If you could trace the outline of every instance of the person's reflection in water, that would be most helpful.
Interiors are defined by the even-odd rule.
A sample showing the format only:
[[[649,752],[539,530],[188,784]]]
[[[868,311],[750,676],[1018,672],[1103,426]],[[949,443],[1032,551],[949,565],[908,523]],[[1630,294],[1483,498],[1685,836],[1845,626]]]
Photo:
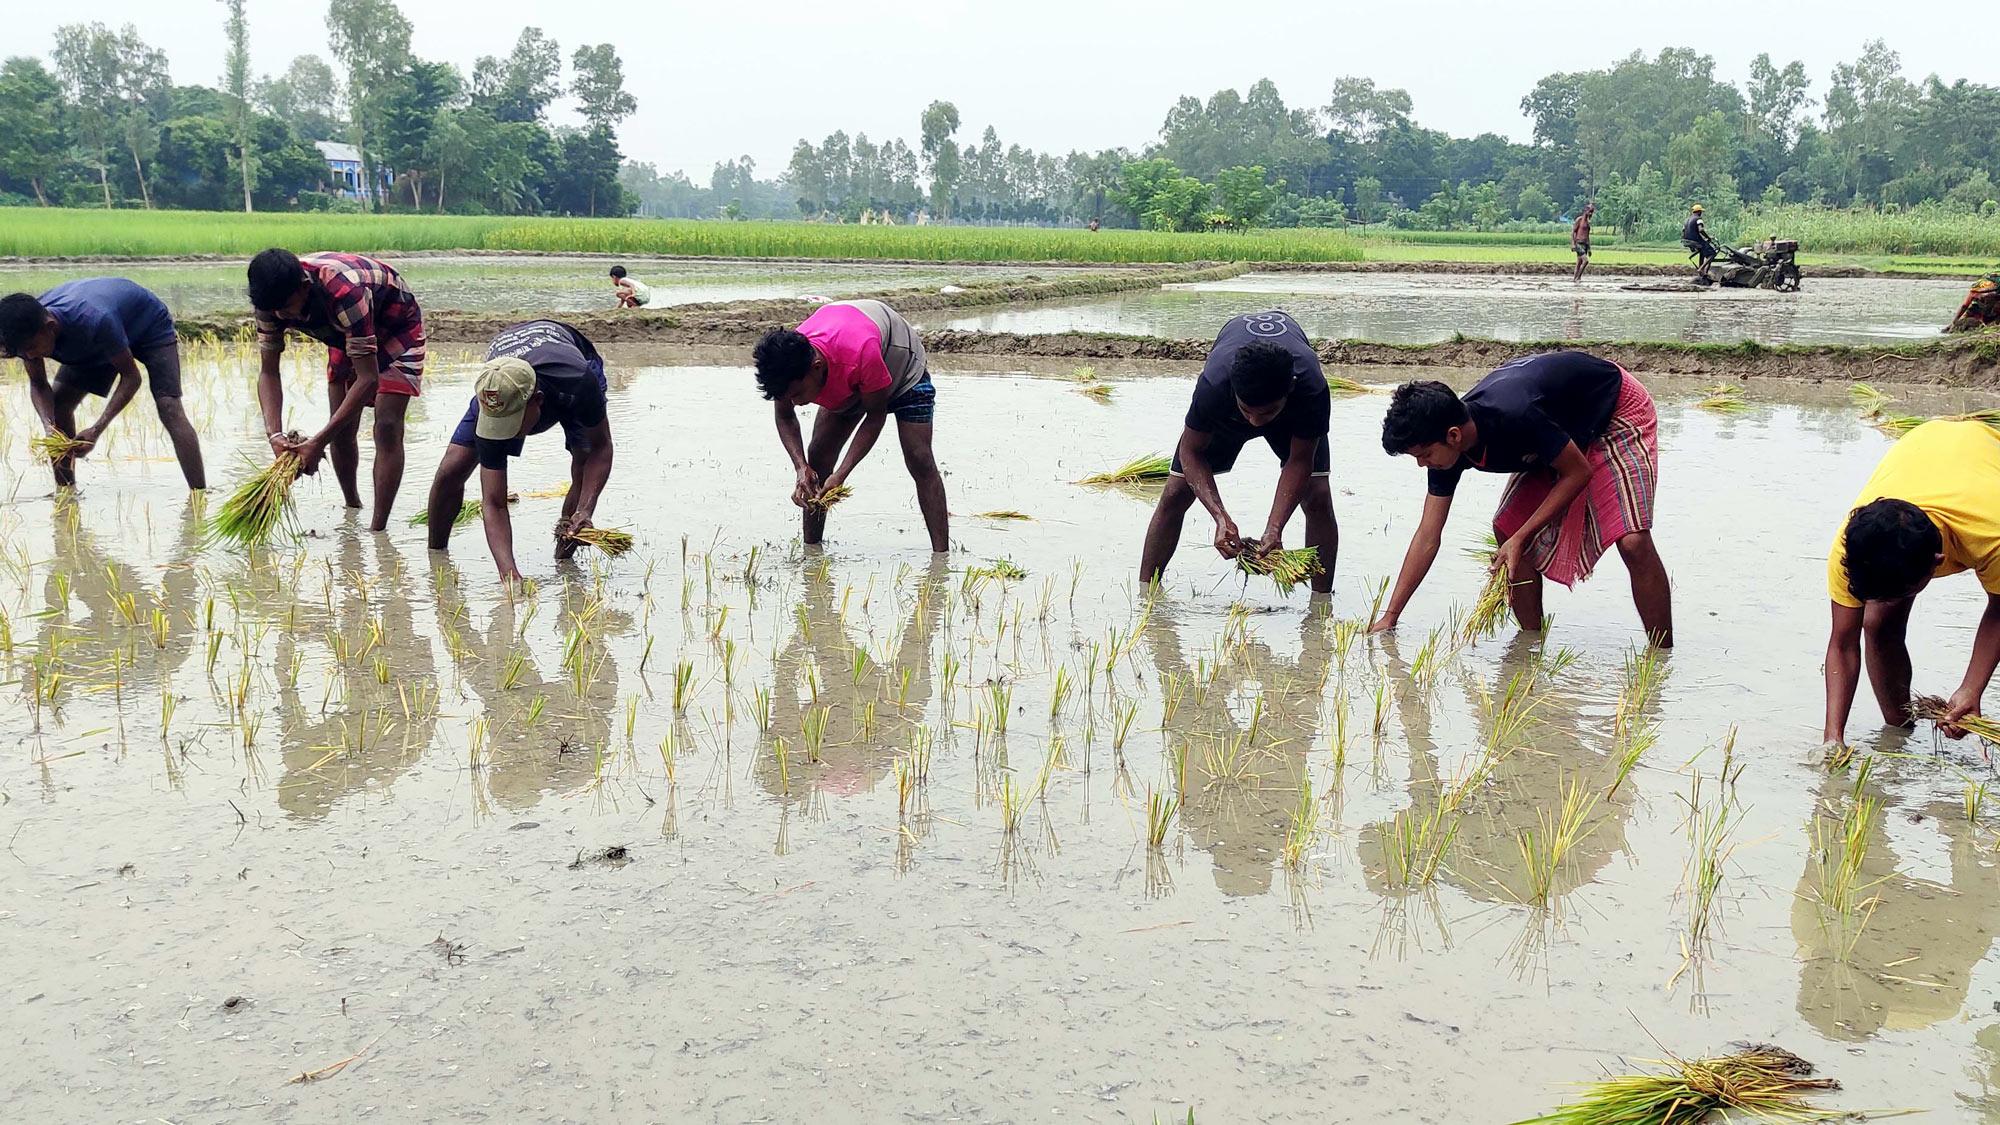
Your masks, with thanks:
[[[331,617],[323,602],[301,601],[291,627],[279,626],[276,648],[281,772],[276,803],[291,818],[321,820],[345,797],[371,789],[385,792],[394,780],[414,767],[429,749],[436,726],[437,668],[431,640],[417,632],[412,613],[411,583],[395,550],[375,536],[365,536],[351,526],[338,532]],[[324,637],[331,631],[346,639],[348,660],[328,669],[308,669],[311,658],[297,651],[303,637]],[[294,678],[289,667],[299,659],[301,672]],[[323,659],[336,664],[339,655],[328,651]]]
[[[1844,916],[1824,901],[1834,893],[1828,877],[1841,861],[1840,829],[1853,803],[1850,791],[1855,769],[1825,778],[1806,829],[1807,860],[1794,899],[1792,926],[1801,966],[1797,1010],[1818,1032],[1838,1041],[1863,1042],[1881,1032],[1919,1030],[1958,1016],[1965,1009],[1974,970],[1986,959],[2000,930],[2000,888],[1992,852],[1982,847],[1975,826],[1967,822],[1962,804],[1939,798],[1904,804],[1883,784],[1892,766],[1878,758],[1866,795],[1884,798],[1884,808],[1866,824],[1867,853],[1851,894],[1857,905]],[[1899,867],[1899,839],[1912,857],[1942,845],[1950,871],[1944,882]],[[1923,747],[1903,730],[1884,730],[1872,750],[1875,754],[1923,753]]]
[[[1299,655],[1287,660],[1262,638],[1261,622],[1231,618],[1218,633],[1222,648],[1211,647],[1198,669],[1183,650],[1179,609],[1163,598],[1154,604],[1145,625],[1145,640],[1164,692],[1170,676],[1181,689],[1181,700],[1166,730],[1165,746],[1170,754],[1187,745],[1186,801],[1178,821],[1194,846],[1211,854],[1214,884],[1225,896],[1248,896],[1269,893],[1320,724],[1323,698],[1332,664],[1332,620],[1322,596],[1296,621]]]
[[[887,662],[877,661],[842,607],[860,614],[859,597],[843,599],[831,570],[821,559],[807,558],[801,565],[802,590],[799,605],[805,628],[796,627],[771,665],[771,723],[759,740],[754,771],[758,784],[787,810],[797,803],[810,811],[823,796],[842,798],[869,791],[892,770],[897,753],[909,747],[916,729],[923,727],[935,687],[932,645],[944,618],[949,571],[946,561],[936,557],[914,577],[907,620]],[[825,722],[819,763],[811,762],[807,727]],[[787,763],[781,772],[774,742],[781,737],[786,743]]]

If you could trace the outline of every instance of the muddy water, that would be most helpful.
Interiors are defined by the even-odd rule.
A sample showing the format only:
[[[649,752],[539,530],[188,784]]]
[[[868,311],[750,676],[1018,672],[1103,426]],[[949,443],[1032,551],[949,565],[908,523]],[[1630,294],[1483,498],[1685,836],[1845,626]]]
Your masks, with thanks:
[[[609,308],[612,304],[606,268],[619,261],[651,287],[656,303],[665,304],[820,295],[838,297],[893,288],[999,281],[1030,275],[1052,276],[1075,271],[1061,267],[849,265],[799,262],[654,260],[641,258],[398,257],[386,254],[429,308],[477,311],[524,309],[571,311]],[[115,264],[0,268],[0,290],[39,292],[74,277],[110,274],[127,277],[157,292],[177,316],[225,313],[245,310],[243,262],[152,265]]]
[[[1553,591],[1547,643],[1503,632],[1444,659],[1423,650],[1480,582],[1471,549],[1500,482],[1470,482],[1445,555],[1395,637],[1351,637],[1421,506],[1421,472],[1376,447],[1381,397],[1340,399],[1332,419],[1343,553],[1330,606],[1232,578],[1192,519],[1163,598],[1148,606],[1130,582],[1150,497],[1070,482],[1173,440],[1187,392],[1185,373],[1119,374],[1108,406],[1055,379],[955,364],[940,375],[938,438],[956,518],[952,555],[932,564],[894,451],[865,465],[822,553],[797,547],[787,469],[741,368],[661,365],[612,352],[618,466],[598,519],[639,536],[632,556],[557,567],[541,544],[559,501],[525,496],[512,512],[535,595],[503,599],[476,527],[432,560],[416,527],[366,535],[318,481],[299,489],[300,541],[255,558],[202,549],[163,439],[140,405],[87,464],[77,507],[58,511],[26,457],[20,384],[5,392],[0,743],[0,940],[12,954],[0,1024],[11,1052],[3,1093],[20,1120],[1042,1120],[1511,1121],[1553,1106],[1571,1083],[1642,1058],[1770,1039],[1843,1080],[1842,1106],[1928,1108],[1938,1120],[2000,1120],[2000,913],[1991,811],[1966,819],[1965,780],[1992,778],[1976,752],[1856,724],[1856,742],[1875,756],[1847,913],[1815,847],[1850,810],[1852,778],[1817,765],[1822,544],[1885,442],[1829,395],[1720,418],[1688,407],[1690,389],[1664,384],[1659,543],[1675,579],[1680,643],[1642,717],[1658,740],[1619,786],[1618,698],[1637,629],[1617,561],[1572,596]],[[1738,805],[1707,946],[1686,958],[1687,794],[1712,813],[1732,728]],[[234,480],[254,439],[246,361],[208,358],[189,380],[217,477]],[[1980,602],[1964,577],[1928,592],[1911,627],[1921,686],[1954,682]],[[468,392],[465,368],[440,371],[414,413],[407,512]],[[1456,836],[1429,882],[1406,878],[1409,831],[1454,793]],[[1560,813],[1566,791],[1585,809],[1563,862],[1538,874],[1518,841]],[[1223,486],[1240,520],[1268,498],[1276,467],[1252,453]],[[560,483],[565,461],[545,435],[512,473],[524,494]],[[1511,736],[1495,704],[1517,676],[1535,702],[1529,728]],[[1284,853],[1303,784],[1316,814],[1294,867]],[[1180,799],[1156,851],[1146,845],[1149,794]],[[1012,583],[966,575],[1002,556],[1029,571]],[[301,355],[295,394],[317,389]]]
[[[1507,340],[1758,341],[1764,343],[1876,343],[1933,337],[1951,317],[1965,291],[1960,282],[1889,279],[1812,279],[1796,294],[1733,290],[1648,293],[1624,289],[1625,284],[1661,285],[1664,279],[1591,274],[1580,287],[1563,278],[1405,274],[1313,274],[1251,273],[1231,280],[998,310],[928,323],[924,326],[1030,333],[1091,331],[1206,339],[1218,323],[1250,307],[1283,307],[1315,337],[1423,344],[1463,336]]]

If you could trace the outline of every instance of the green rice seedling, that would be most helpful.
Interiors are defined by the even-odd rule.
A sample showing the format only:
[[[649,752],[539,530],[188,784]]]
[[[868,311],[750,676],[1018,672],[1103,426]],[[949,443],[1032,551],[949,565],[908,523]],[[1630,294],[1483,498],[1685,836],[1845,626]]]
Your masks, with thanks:
[[[1114,716],[1113,743],[1114,750],[1122,750],[1136,719],[1138,711],[1137,703],[1129,700],[1118,705]]]
[[[1161,850],[1180,802],[1173,795],[1156,792],[1149,787],[1147,806],[1147,846],[1150,851],[1157,852]]]
[[[915,777],[920,781],[927,780],[931,763],[934,735],[928,727],[915,727],[912,732],[909,760]]]
[[[1015,786],[1012,774],[1002,776],[998,793],[1002,817],[1003,833],[1010,837],[1014,836],[1018,831],[1027,802],[1027,796]]]
[[[164,685],[161,690],[160,703],[160,729],[162,740],[166,740],[170,733],[171,725],[177,709],[177,701],[170,688]]]
[[[1188,766],[1189,744],[1184,739],[1169,756],[1169,764],[1172,770],[1175,787],[1175,794],[1178,801],[1184,803],[1188,794]]]
[[[377,683],[386,685],[389,681],[391,668],[385,655],[377,654],[372,662],[372,670]]]
[[[1372,593],[1368,620],[1372,623],[1379,618],[1381,605],[1387,595],[1390,579],[1386,575],[1376,583]]]
[[[1733,753],[1737,731],[1733,726],[1723,746],[1721,766],[1716,775],[1713,795],[1704,795],[1703,776],[1698,772],[1692,777],[1686,798],[1687,816],[1684,822],[1691,849],[1682,874],[1687,916],[1683,971],[1708,948],[1719,890],[1725,876],[1725,866],[1735,847],[1733,837],[1742,813],[1735,789],[1742,767],[1735,763]]]
[[[991,705],[993,732],[996,736],[1003,736],[1007,733],[1008,719],[1011,708],[1011,686],[995,681],[989,685],[988,698]]]
[[[1508,608],[1509,578],[1504,568],[1495,568],[1490,573],[1471,609],[1464,617],[1458,636],[1460,647],[1493,635],[1497,632],[1505,618]]]
[[[823,514],[832,507],[850,498],[854,490],[850,485],[838,484],[824,489],[815,497],[807,501],[806,507],[810,511]]]
[[[1872,900],[1864,897],[1873,884],[1860,881],[1868,852],[1868,833],[1882,809],[1883,800],[1866,792],[1872,773],[1873,757],[1863,759],[1855,775],[1851,799],[1845,812],[1837,823],[1834,838],[1824,840],[1816,817],[1814,830],[1818,880],[1817,893],[1821,903],[1837,915],[1846,917],[1864,908],[1872,909]]]
[[[1101,403],[1110,403],[1114,393],[1114,388],[1111,384],[1099,382],[1085,385],[1077,388],[1079,393]]]
[[[824,747],[827,727],[830,717],[830,707],[816,707],[807,711],[802,720],[802,733],[807,750],[809,762],[817,764],[821,761]]]
[[[72,458],[76,451],[84,447],[87,443],[67,435],[54,432],[50,432],[32,436],[28,441],[29,448],[37,458],[51,464],[59,464]]]
[[[161,608],[156,608],[152,611],[151,622],[151,638],[157,649],[166,649],[170,621],[166,613]]]
[[[292,453],[277,455],[271,465],[259,471],[235,489],[219,508],[209,525],[209,536],[216,541],[255,546],[265,543],[290,512],[292,488],[300,472],[300,460]]]
[[[1388,713],[1389,689],[1386,681],[1378,682],[1374,692],[1372,724],[1371,728],[1373,741],[1378,744],[1382,741],[1386,734]]]
[[[1331,392],[1338,394],[1392,393],[1394,386],[1381,386],[1365,383],[1341,376],[1328,376],[1326,381]]]
[[[1818,1109],[1805,1100],[1809,1095],[1840,1088],[1833,1079],[1812,1079],[1813,1065],[1785,1050],[1770,1045],[1743,1045],[1738,1053],[1716,1058],[1691,1060],[1672,1058],[1655,1062],[1667,1072],[1617,1076],[1585,1084],[1586,1093],[1562,1108],[1512,1125],[1692,1125],[1711,1120],[1749,1120],[1771,1122],[1832,1121],[1848,1115]]]
[[[596,548],[608,556],[615,557],[625,554],[633,548],[635,541],[631,534],[620,529],[587,527],[570,534],[569,538],[582,545]]]
[[[2000,722],[1975,713],[1952,720],[1952,724],[1980,739],[1989,746],[2000,746]],[[1945,724],[1945,716],[1949,714],[1949,704],[1944,698],[1933,695],[1919,695],[1912,700],[1910,709],[1913,716],[1941,725]]]
[[[625,737],[628,744],[633,740],[638,711],[639,699],[637,695],[630,695],[627,700],[625,724]]]
[[[1255,549],[1257,544],[1253,541],[1246,544],[1247,550],[1238,556],[1236,561],[1239,570],[1247,575],[1270,577],[1281,594],[1290,594],[1292,590],[1325,572],[1316,547],[1259,551]]]
[[[1349,730],[1349,702],[1344,684],[1335,691],[1332,703],[1334,730],[1330,747],[1335,773],[1335,784],[1339,783],[1340,774],[1344,769],[1351,737]]]
[[[1493,755],[1501,758],[1522,744],[1534,723],[1533,715],[1545,700],[1545,695],[1534,690],[1537,678],[1532,670],[1523,670],[1512,676],[1498,700],[1483,699],[1488,721],[1487,751]]]
[[[899,820],[907,817],[910,803],[916,791],[917,782],[911,767],[907,760],[899,759],[895,762],[894,771],[898,800],[898,810]]]
[[[469,499],[464,501],[452,521],[452,527],[457,528],[478,519],[481,513],[481,501],[477,499]],[[424,507],[408,518],[408,524],[412,526],[427,526],[429,522],[429,511]],[[518,495],[509,495],[510,502],[518,499]]]
[[[1882,414],[1895,399],[1865,382],[1856,382],[1851,385],[1849,391],[1850,402],[1861,411],[1864,418]]]
[[[1299,792],[1299,802],[1292,812],[1283,847],[1284,864],[1293,871],[1301,868],[1316,836],[1320,810],[1313,794],[1309,776],[1302,776]]]
[[[1963,804],[1965,819],[1970,824],[1975,824],[1979,821],[1988,790],[1985,783],[1975,783],[1968,781],[1964,785]]]
[[[1003,557],[994,560],[984,567],[972,568],[966,572],[968,578],[979,576],[1003,582],[1020,580],[1028,577],[1029,572],[1008,558]]]
[[[538,694],[531,699],[524,717],[524,724],[531,727],[537,724],[546,706],[547,700],[546,695]]]
[[[1704,397],[1694,404],[1697,408],[1719,413],[1729,414],[1745,412],[1750,409],[1750,405],[1743,397],[1743,390],[1740,385],[1727,383],[1717,383],[1704,389]]]
[[[1240,734],[1232,737],[1220,737],[1209,742],[1204,748],[1202,765],[1212,782],[1218,784],[1242,784],[1251,778],[1250,735]]]
[[[1413,889],[1431,885],[1442,868],[1460,827],[1461,819],[1456,801],[1448,794],[1441,794],[1440,799],[1420,813],[1414,807],[1402,809],[1396,814],[1382,840],[1386,879],[1392,886]]]
[[[525,674],[527,666],[527,659],[524,653],[516,652],[510,654],[503,668],[500,684],[501,690],[511,690],[519,685]]]
[[[779,773],[781,793],[789,795],[789,779],[788,748],[785,740],[782,736],[773,738],[773,750]]]
[[[975,514],[975,518],[999,521],[1031,521],[1034,517],[1018,510],[1006,509],[997,509]]]
[[[694,675],[693,661],[683,660],[676,663],[673,674],[673,709],[677,712],[684,712],[690,699]]]
[[[773,705],[772,691],[769,686],[757,688],[753,696],[753,716],[760,731],[768,732],[771,726]]]
[[[1117,468],[1083,477],[1078,483],[1090,485],[1109,485],[1130,484],[1165,479],[1171,473],[1171,457],[1166,455],[1148,455],[1133,458]]]
[[[1661,650],[1654,646],[1648,645],[1627,654],[1624,661],[1624,678],[1613,727],[1619,732],[1623,732],[1644,721],[1644,713],[1657,699],[1664,677],[1664,667]]]
[[[1053,720],[1059,716],[1073,689],[1073,685],[1067,665],[1058,668],[1051,692],[1050,716]]]
[[[1587,795],[1579,779],[1559,780],[1557,787],[1562,799],[1556,810],[1538,809],[1538,828],[1524,831],[1517,838],[1528,883],[1529,902],[1536,905],[1547,905],[1555,884],[1570,863],[1575,849],[1585,833],[1588,820],[1598,801],[1598,794],[1593,789]]]
[[[1429,692],[1435,685],[1445,659],[1441,645],[1442,629],[1434,629],[1427,637],[1425,642],[1411,662],[1410,669],[1411,678],[1421,691]]]
[[[859,736],[864,739],[872,736],[876,725],[877,705],[875,701],[871,700],[863,705],[859,714],[857,724]]]
[[[851,683],[858,686],[866,676],[869,668],[869,658],[864,648],[859,645],[854,645],[850,651]]]

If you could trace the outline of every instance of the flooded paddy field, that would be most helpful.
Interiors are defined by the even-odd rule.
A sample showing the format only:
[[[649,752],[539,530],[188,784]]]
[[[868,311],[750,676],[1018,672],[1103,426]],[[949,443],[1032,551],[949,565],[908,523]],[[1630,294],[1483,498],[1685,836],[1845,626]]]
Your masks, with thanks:
[[[922,319],[922,327],[1025,333],[1088,331],[1181,338],[1210,338],[1216,325],[1249,306],[1285,308],[1313,337],[1417,344],[1467,337],[1506,340],[1596,340],[1794,343],[1880,343],[1935,338],[1966,293],[1962,281],[1810,277],[1799,293],[1734,290],[1659,292],[1627,290],[1626,285],[1660,286],[1670,279],[1593,273],[1577,286],[1564,277],[1406,273],[1312,273],[1256,272],[1225,280]]]
[[[1930,1110],[1930,1120],[2000,1121],[2000,899],[1987,765],[1973,747],[1879,729],[1866,702],[1852,736],[1869,769],[1828,774],[1817,758],[1825,542],[1886,442],[1832,392],[1753,385],[1748,413],[1695,410],[1698,388],[1655,379],[1664,454],[1657,537],[1676,587],[1678,649],[1647,661],[1618,562],[1572,595],[1551,591],[1552,632],[1455,643],[1451,629],[1482,580],[1473,549],[1501,481],[1469,480],[1441,562],[1393,636],[1358,635],[1421,507],[1422,471],[1379,451],[1380,395],[1336,399],[1333,463],[1343,544],[1330,602],[1245,583],[1214,556],[1197,515],[1157,600],[1133,583],[1150,494],[1071,482],[1173,442],[1193,370],[1103,365],[1112,399],[1096,403],[1064,375],[952,356],[939,367],[938,449],[955,515],[952,553],[932,561],[904,472],[887,441],[856,476],[822,550],[803,550],[767,408],[736,361],[609,348],[617,464],[596,521],[637,535],[634,553],[555,565],[545,547],[567,461],[546,435],[512,469],[515,529],[533,594],[505,596],[475,525],[434,558],[403,514],[372,536],[323,481],[297,489],[299,537],[254,556],[207,547],[159,428],[141,400],[82,465],[82,495],[59,506],[25,447],[31,413],[18,380],[0,394],[0,680],[0,938],[13,953],[0,1022],[12,1054],[0,1089],[20,1119],[892,1121],[1512,1121],[1555,1107],[1574,1082],[1747,1039],[1780,1043],[1845,1084],[1830,1105]],[[248,352],[190,352],[188,398],[220,486],[261,452]],[[1958,677],[1980,601],[1967,578],[1928,592],[1910,630],[1920,688]],[[413,513],[469,392],[470,365],[444,356],[414,410],[401,513]],[[1239,519],[1267,505],[1277,466],[1252,449],[1222,487]],[[318,417],[318,368],[294,348],[292,411]],[[1911,411],[1968,406],[1908,394]]]
[[[595,256],[383,256],[397,267],[427,308],[484,311],[534,309],[557,313],[613,308],[607,269],[618,262],[651,287],[657,305],[808,296],[844,297],[893,288],[1004,281],[1030,276],[1051,277],[1116,268],[1056,266],[853,264],[748,260],[723,261]],[[246,260],[229,262],[63,264],[0,267],[0,291],[40,292],[70,278],[110,274],[129,278],[157,293],[177,316],[247,313],[244,273]]]

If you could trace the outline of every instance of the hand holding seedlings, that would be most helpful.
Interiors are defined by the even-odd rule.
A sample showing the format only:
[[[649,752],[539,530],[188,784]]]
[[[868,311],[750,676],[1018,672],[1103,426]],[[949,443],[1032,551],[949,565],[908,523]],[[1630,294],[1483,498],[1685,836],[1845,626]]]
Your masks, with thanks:
[[[1214,544],[1220,556],[1226,560],[1234,560],[1244,551],[1244,544],[1237,527],[1233,520],[1226,513],[1217,517]]]
[[[579,534],[592,526],[588,515],[580,513],[572,516],[559,517],[554,527],[555,549],[555,558],[559,561],[570,559],[582,543]]]
[[[804,508],[820,494],[821,484],[818,472],[809,465],[800,465],[797,470],[795,488],[791,498],[796,507]]]

